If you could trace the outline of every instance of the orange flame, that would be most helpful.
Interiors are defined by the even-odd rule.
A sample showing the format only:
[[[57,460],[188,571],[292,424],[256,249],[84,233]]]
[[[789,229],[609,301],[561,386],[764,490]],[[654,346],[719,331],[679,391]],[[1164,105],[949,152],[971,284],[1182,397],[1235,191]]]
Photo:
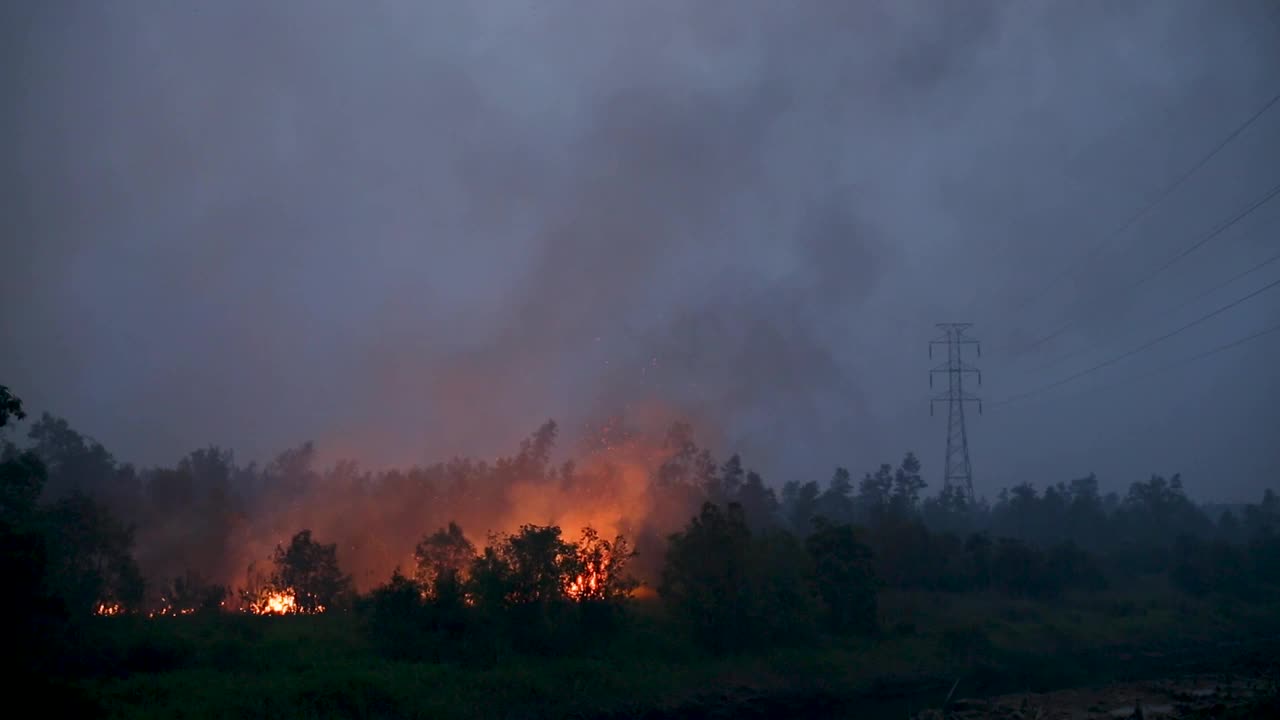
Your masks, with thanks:
[[[569,582],[565,591],[568,597],[575,600],[600,599],[604,598],[605,592],[610,575],[609,558],[605,557],[596,567],[588,567]]]
[[[316,614],[324,612],[326,608],[322,605],[318,605],[312,610],[308,610],[298,605],[296,594],[293,588],[278,589],[264,588],[256,599],[250,602],[246,610],[252,614],[267,615],[287,615],[312,613]]]
[[[99,603],[95,610],[95,614],[101,616],[114,616],[123,614],[123,607],[118,603]]]

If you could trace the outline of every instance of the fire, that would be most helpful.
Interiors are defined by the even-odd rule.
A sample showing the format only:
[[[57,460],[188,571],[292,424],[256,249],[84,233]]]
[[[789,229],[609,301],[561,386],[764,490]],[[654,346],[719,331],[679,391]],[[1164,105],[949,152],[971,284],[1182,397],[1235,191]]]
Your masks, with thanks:
[[[287,615],[313,613],[317,614],[324,612],[326,608],[322,605],[317,605],[313,610],[308,610],[298,604],[295,591],[291,588],[279,590],[268,588],[264,588],[257,598],[249,603],[247,609],[251,614],[268,615]]]
[[[168,616],[189,615],[195,613],[195,608],[189,607],[175,607],[169,598],[161,598],[161,608],[157,610],[149,612],[147,617],[151,618]]]
[[[566,587],[566,595],[575,600],[603,599],[610,575],[609,570],[609,559],[606,557],[593,566],[589,565],[586,569],[571,580]]]
[[[251,603],[249,609],[251,613],[267,615],[271,614],[280,615],[293,614],[298,611],[295,595],[291,589],[286,589],[282,591],[265,590],[256,601]]]
[[[99,603],[95,610],[95,614],[101,616],[114,616],[123,614],[123,607],[118,603]]]
[[[635,581],[622,575],[628,560],[634,555],[625,539],[619,535],[613,542],[603,540],[593,528],[585,527],[579,542],[577,560],[580,570],[565,586],[565,596],[577,601],[596,600],[607,600],[630,596],[635,587]]]

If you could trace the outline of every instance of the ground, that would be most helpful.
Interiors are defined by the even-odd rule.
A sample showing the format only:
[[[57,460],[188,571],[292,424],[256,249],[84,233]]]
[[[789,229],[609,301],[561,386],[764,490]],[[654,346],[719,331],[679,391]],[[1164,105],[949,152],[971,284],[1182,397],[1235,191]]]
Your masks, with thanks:
[[[413,718],[527,718],[562,717],[657,718],[712,717],[1006,718],[1033,719],[1124,717],[1141,700],[1146,718],[1177,710],[1184,717],[1222,717],[1235,706],[1268,692],[1280,657],[1280,600],[1189,599],[1158,586],[1069,597],[1050,603],[1011,599],[997,594],[884,593],[881,599],[883,635],[875,638],[815,638],[792,647],[730,657],[710,657],[688,644],[664,622],[653,599],[636,603],[631,624],[611,642],[579,656],[534,658],[509,654],[483,666],[388,661],[374,654],[355,615],[272,618],[236,616],[158,618],[101,618],[104,637],[128,671],[78,681],[75,686],[110,717]]]

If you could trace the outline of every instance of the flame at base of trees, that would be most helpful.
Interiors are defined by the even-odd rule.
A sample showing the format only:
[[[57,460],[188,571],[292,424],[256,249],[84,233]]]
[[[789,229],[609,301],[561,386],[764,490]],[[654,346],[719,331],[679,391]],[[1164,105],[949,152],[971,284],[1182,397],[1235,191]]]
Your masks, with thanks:
[[[94,614],[100,616],[116,616],[124,613],[124,608],[118,603],[99,603],[95,609]]]
[[[340,572],[334,543],[326,545],[314,541],[309,530],[303,530],[294,535],[289,544],[278,546],[272,558],[273,570],[267,574],[250,565],[247,587],[240,591],[241,609],[252,614],[273,615],[317,614],[325,612],[351,594],[351,579]]]
[[[178,607],[174,605],[166,599],[162,599],[162,605],[160,609],[149,612],[147,616],[152,618],[159,617],[165,617],[185,615],[191,615],[196,612],[196,608],[186,607]]]
[[[613,599],[630,596],[639,583],[622,574],[625,564],[635,553],[625,538],[619,535],[613,542],[602,539],[594,528],[583,528],[581,539],[576,544],[576,566],[565,588],[565,594],[571,599],[580,601]]]
[[[318,614],[325,612],[326,608],[323,604],[305,603],[299,603],[296,592],[291,588],[287,588],[279,590],[271,588],[263,588],[256,597],[247,598],[245,608],[250,614],[267,615]]]

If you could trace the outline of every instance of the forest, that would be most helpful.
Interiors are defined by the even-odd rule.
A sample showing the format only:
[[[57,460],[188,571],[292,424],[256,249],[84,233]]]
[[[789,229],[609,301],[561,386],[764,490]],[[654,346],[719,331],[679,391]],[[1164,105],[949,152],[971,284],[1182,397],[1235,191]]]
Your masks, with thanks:
[[[891,717],[957,709],[956,699],[1242,666],[1261,673],[1280,641],[1280,497],[1268,489],[1251,505],[1204,505],[1190,499],[1179,474],[1133,481],[1124,493],[1104,493],[1096,476],[1015,484],[988,501],[955,488],[931,488],[914,453],[856,476],[843,466],[823,480],[769,482],[735,454],[719,460],[697,444],[692,426],[678,422],[656,441],[612,423],[568,460],[553,464],[559,430],[553,421],[540,426],[511,455],[493,460],[457,458],[431,465],[369,472],[346,460],[322,468],[311,444],[286,450],[264,466],[238,464],[230,450],[196,449],[171,467],[135,468],[55,416],[27,417],[18,397],[0,387],[0,508],[9,667],[46,708],[113,717],[557,717],[832,716]],[[1261,717],[1276,709],[1274,692],[1239,706],[1237,717]]]

